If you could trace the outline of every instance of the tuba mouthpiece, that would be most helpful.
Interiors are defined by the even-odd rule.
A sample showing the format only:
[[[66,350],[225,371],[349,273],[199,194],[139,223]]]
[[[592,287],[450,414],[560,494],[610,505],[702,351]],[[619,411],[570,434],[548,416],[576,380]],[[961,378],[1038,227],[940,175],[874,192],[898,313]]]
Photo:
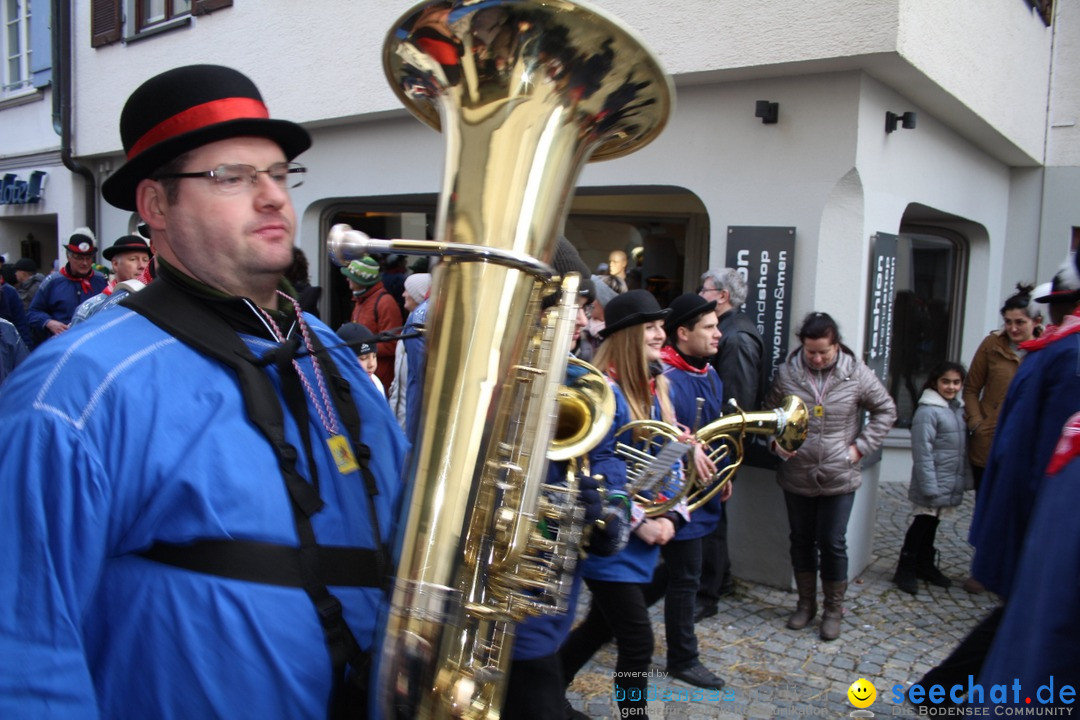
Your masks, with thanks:
[[[373,250],[372,245],[374,241],[365,233],[354,229],[347,224],[342,223],[332,226],[327,237],[327,248],[332,261],[339,266],[345,266],[352,260],[361,258]]]

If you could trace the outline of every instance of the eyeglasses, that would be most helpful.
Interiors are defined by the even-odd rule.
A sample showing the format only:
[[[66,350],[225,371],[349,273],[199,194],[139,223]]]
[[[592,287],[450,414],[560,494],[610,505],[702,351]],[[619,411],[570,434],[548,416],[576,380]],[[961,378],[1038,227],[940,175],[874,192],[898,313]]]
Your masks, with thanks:
[[[234,194],[257,184],[259,173],[265,173],[281,189],[290,189],[302,185],[307,168],[299,163],[291,162],[274,163],[269,168],[262,170],[246,164],[234,164],[222,165],[212,170],[201,172],[179,173],[158,175],[155,179],[178,178],[210,178],[218,190],[226,194]]]
[[[699,287],[697,291],[699,295],[706,292],[711,292],[718,293],[724,291],[721,289],[708,287],[703,285],[703,286]]]

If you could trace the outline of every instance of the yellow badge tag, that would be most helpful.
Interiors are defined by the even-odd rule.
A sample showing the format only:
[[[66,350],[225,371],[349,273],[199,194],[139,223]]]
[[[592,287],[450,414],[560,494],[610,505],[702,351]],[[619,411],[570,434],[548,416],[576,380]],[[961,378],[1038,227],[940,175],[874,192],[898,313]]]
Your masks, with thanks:
[[[824,417],[824,409],[822,405],[814,405],[813,408],[813,415],[817,417]]]
[[[342,435],[335,435],[327,439],[327,443],[339,471],[343,474],[346,474],[358,470],[358,465],[354,456],[348,440]]]

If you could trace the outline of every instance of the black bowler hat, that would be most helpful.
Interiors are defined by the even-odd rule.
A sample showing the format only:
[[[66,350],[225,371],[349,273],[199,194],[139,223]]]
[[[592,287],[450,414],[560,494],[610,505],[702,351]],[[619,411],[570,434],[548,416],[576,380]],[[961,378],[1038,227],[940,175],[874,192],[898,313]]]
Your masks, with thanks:
[[[665,332],[669,338],[673,338],[678,327],[685,325],[690,321],[705,313],[716,310],[717,301],[709,301],[695,293],[686,293],[673,300],[669,306],[670,313],[665,320]]]
[[[605,327],[600,333],[601,337],[606,338],[616,331],[637,325],[665,318],[670,312],[666,309],[661,308],[655,297],[649,291],[642,289],[634,289],[618,295],[611,299],[604,308],[605,320]]]
[[[311,146],[311,137],[303,127],[288,121],[271,119],[259,91],[251,80],[236,70],[216,65],[193,65],[173,69],[149,79],[134,91],[126,102],[120,118],[120,133],[127,161],[102,184],[102,194],[106,201],[121,209],[136,210],[135,189],[140,181],[174,158],[197,147],[228,138],[244,136],[262,137],[278,142],[289,161]]]
[[[142,252],[152,256],[153,254],[147,243],[142,237],[135,235],[127,235],[118,239],[108,248],[102,251],[104,258],[111,261],[113,257],[120,253],[132,251]]]

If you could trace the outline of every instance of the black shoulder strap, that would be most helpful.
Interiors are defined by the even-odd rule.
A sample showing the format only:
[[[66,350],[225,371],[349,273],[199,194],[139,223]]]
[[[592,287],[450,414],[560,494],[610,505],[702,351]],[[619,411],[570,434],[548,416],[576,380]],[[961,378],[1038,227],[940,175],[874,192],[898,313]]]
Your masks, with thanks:
[[[300,475],[296,468],[297,450],[285,438],[283,411],[277,394],[261,363],[224,319],[194,297],[162,278],[128,297],[121,304],[139,313],[182,342],[231,368],[237,375],[248,416],[270,443],[278,461],[291,501],[300,547],[286,550],[299,574],[288,583],[298,580],[315,606],[332,660],[334,695],[341,688],[347,665],[357,667],[364,662],[363,653],[343,617],[340,601],[328,591],[320,567],[333,552],[317,544],[310,518],[324,506],[316,488]],[[144,555],[150,559],[221,575],[237,564],[236,557],[260,555],[262,564],[276,561],[266,548],[255,551],[251,542],[237,547],[225,562],[206,560],[215,550],[224,558],[220,544],[210,548],[205,541],[192,546],[154,546]],[[364,584],[382,586],[385,553],[377,525],[373,525],[374,541],[378,549],[372,552],[376,575]],[[355,409],[351,401],[344,403],[339,404]]]
[[[259,361],[225,320],[189,294],[171,285],[168,280],[160,279],[141,291],[128,296],[120,304],[139,313],[182,342],[203,354],[216,359],[234,371],[237,375],[248,416],[270,443],[279,461],[290,497],[305,516],[310,517],[324,506],[316,491],[296,470],[297,451],[285,438],[283,412],[269,377],[261,368]]]
[[[256,541],[228,540],[208,540],[182,545],[159,542],[139,554],[148,559],[208,575],[287,587],[304,588],[307,582],[302,566],[303,562],[300,548]],[[314,561],[320,582],[328,586],[343,587],[381,587],[379,553],[373,549],[335,546],[317,545],[314,549]]]

